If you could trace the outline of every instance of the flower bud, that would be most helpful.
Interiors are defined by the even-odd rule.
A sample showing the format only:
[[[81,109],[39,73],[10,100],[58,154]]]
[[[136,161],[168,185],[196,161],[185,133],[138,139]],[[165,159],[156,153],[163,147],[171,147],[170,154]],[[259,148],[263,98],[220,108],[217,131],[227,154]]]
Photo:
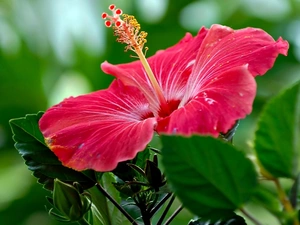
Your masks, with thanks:
[[[74,222],[82,219],[86,212],[90,209],[91,205],[91,203],[87,197],[87,193],[84,193],[80,194],[79,190],[78,190],[73,186],[69,184],[67,184],[57,179],[54,180],[53,200],[53,204],[56,209],[60,212],[65,219],[71,222]]]

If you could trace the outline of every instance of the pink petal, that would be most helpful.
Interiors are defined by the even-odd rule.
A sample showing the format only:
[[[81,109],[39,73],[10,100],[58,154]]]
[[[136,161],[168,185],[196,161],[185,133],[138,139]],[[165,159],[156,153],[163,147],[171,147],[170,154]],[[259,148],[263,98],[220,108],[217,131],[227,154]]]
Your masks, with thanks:
[[[185,36],[179,43],[165,50],[158,51],[155,55],[147,59],[150,66],[163,91],[166,101],[177,100],[181,99],[184,94],[187,80],[191,72],[200,46],[207,32],[208,29],[202,28],[196,37],[192,37],[188,32]],[[150,104],[152,110],[156,115],[159,110],[159,100],[154,96],[154,92],[149,80],[139,60],[134,62],[125,64],[113,65],[106,62],[102,63],[101,67],[104,72],[115,76],[121,80],[124,84],[137,87],[144,93]]]
[[[156,120],[149,109],[149,105],[144,97],[137,88],[124,86],[120,81],[114,81],[108,89],[99,91],[73,98],[69,98],[47,110],[39,122],[40,128],[51,150],[55,153],[65,166],[78,170],[93,169],[97,171],[111,171],[116,167],[118,162],[124,161],[134,158],[138,151],[142,151],[151,140],[153,135],[153,128],[156,124]]]
[[[209,134],[214,136],[218,136],[220,132],[226,133],[231,128],[235,121],[244,117],[251,112],[256,90],[256,82],[246,66],[240,66],[227,71],[208,83],[199,93],[184,106],[175,111],[168,117],[158,120],[158,125],[156,129],[158,133],[164,133],[171,134],[175,133],[187,136],[194,134]]]
[[[243,65],[248,64],[249,70],[253,76],[265,74],[273,65],[276,59],[279,54],[287,55],[287,51],[289,46],[287,41],[280,38],[275,42],[271,36],[261,29],[251,28],[240,29],[235,31],[231,28],[219,25],[213,25],[210,29],[202,43],[201,47],[199,50],[194,68],[188,82],[187,92],[181,105],[183,105],[192,97],[197,95],[203,85],[210,80],[215,78],[218,74],[223,73],[232,68]]]

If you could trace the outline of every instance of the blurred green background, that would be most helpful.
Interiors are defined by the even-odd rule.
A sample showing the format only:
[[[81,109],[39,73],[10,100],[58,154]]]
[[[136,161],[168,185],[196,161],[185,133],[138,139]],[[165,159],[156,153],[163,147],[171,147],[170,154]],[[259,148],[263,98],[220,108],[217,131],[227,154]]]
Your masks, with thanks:
[[[271,97],[300,78],[300,0],[151,0],[0,0],[0,7],[0,225],[32,225],[36,224],[51,225],[60,224],[48,217],[45,207],[47,202],[44,196],[49,194],[36,181],[13,146],[12,136],[8,123],[9,119],[44,110],[68,96],[81,94],[107,87],[113,78],[103,73],[99,68],[100,63],[106,60],[112,63],[122,63],[132,61],[128,53],[123,53],[124,45],[117,44],[110,28],[106,29],[101,18],[102,11],[107,11],[108,5],[114,3],[125,12],[134,15],[142,25],[142,29],[148,32],[148,56],[153,55],[157,50],[166,48],[176,43],[188,32],[195,34],[202,25],[208,27],[215,23],[224,24],[236,29],[252,26],[261,28],[269,33],[276,39],[280,36],[289,41],[290,48],[288,57],[280,56],[272,69],[265,76],[257,78],[258,86],[257,96],[254,105],[253,113],[240,123],[235,139],[235,144],[246,151],[251,144],[257,116],[265,103]],[[186,224],[191,217],[189,213],[184,211],[173,224],[177,225]]]

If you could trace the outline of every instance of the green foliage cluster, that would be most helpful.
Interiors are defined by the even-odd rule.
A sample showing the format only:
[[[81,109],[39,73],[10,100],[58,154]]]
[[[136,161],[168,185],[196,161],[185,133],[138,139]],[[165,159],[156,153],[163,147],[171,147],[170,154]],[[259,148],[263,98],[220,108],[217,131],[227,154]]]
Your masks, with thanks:
[[[28,115],[22,118],[10,120],[15,146],[24,159],[29,169],[42,185],[53,192],[53,198],[48,198],[53,207],[48,213],[60,221],[78,222],[80,224],[103,225],[131,223],[135,224],[135,220],[129,215],[126,221],[127,209],[112,203],[133,199],[132,205],[137,206],[145,223],[145,218],[150,218],[158,211],[161,206],[158,199],[167,197],[172,190],[184,206],[200,218],[188,224],[199,224],[210,221],[210,223],[221,221],[239,221],[238,224],[247,224],[241,217],[235,214],[238,209],[254,222],[258,221],[248,214],[245,208],[245,203],[253,201],[265,208],[283,224],[299,224],[298,216],[300,183],[299,157],[300,81],[293,86],[286,90],[267,103],[259,119],[255,136],[253,152],[256,156],[252,161],[243,152],[227,142],[224,138],[218,139],[207,136],[193,136],[189,138],[174,135],[170,136],[162,136],[162,161],[167,181],[158,166],[157,156],[154,156],[153,161],[149,160],[149,148],[141,153],[131,162],[120,163],[119,167],[110,173],[101,174],[91,171],[77,172],[62,166],[55,156],[45,144],[38,127],[38,121],[42,113]],[[282,187],[279,178],[286,178],[291,180],[292,184],[289,188],[289,199]],[[263,180],[274,183],[278,193],[274,194],[263,186]],[[114,198],[108,194],[105,189],[113,193]],[[167,183],[169,188],[163,188]],[[289,132],[282,132],[283,128]],[[107,204],[111,204],[112,210]],[[55,213],[53,209],[59,212]]]

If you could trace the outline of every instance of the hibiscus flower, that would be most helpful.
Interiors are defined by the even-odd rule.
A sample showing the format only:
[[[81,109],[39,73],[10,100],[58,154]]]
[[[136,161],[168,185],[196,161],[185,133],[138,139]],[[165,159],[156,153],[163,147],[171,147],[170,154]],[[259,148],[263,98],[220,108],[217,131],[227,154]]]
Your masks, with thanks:
[[[117,77],[107,89],[76,97],[68,98],[47,110],[39,122],[40,128],[49,147],[65,166],[78,170],[93,169],[97,171],[112,171],[119,162],[134,158],[138,152],[142,151],[152,139],[154,133],[163,134],[177,134],[185,136],[198,135],[211,135],[216,137],[221,133],[225,133],[233,126],[236,121],[244,117],[251,112],[256,90],[255,76],[265,74],[273,65],[275,60],[279,54],[287,55],[288,42],[280,38],[276,41],[262,29],[250,28],[235,30],[228,27],[219,25],[213,25],[208,29],[203,27],[194,38],[189,32],[178,44],[165,50],[161,50],[146,60],[141,50],[146,42],[145,38],[147,34],[139,31],[140,26],[132,16],[125,15],[124,20],[120,18],[122,11],[114,6],[110,6],[114,16],[103,14],[103,18],[109,19],[104,23],[108,26],[114,25],[114,29],[119,41],[127,44],[126,48],[134,51],[139,56],[140,60],[125,64],[113,65],[107,62],[102,63],[101,67],[103,71]]]

